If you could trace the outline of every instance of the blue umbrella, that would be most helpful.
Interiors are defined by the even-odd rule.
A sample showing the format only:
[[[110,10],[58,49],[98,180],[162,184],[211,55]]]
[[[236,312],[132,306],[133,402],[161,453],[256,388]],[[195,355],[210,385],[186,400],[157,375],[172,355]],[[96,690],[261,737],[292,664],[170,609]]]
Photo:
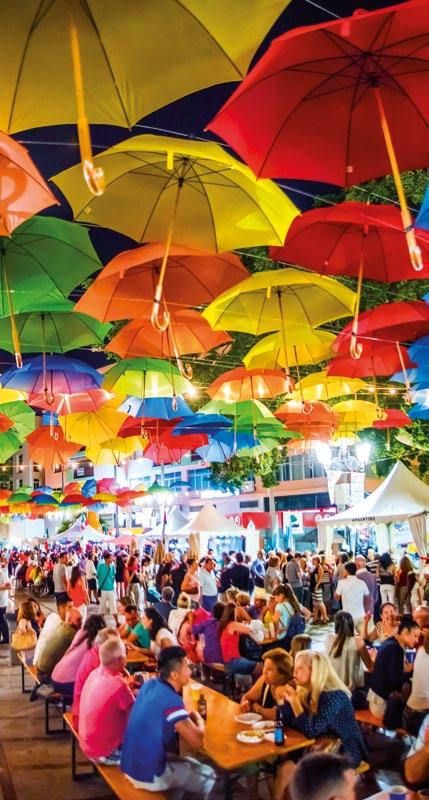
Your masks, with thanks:
[[[141,398],[130,396],[119,406],[119,410],[134,417],[152,419],[150,418],[168,420],[191,416],[194,414],[181,395],[176,397],[177,405],[177,409],[173,408],[173,398],[169,397],[163,398],[146,398],[142,400]]]
[[[204,433],[211,436],[215,435],[219,431],[226,430],[230,430],[233,424],[231,419],[219,414],[210,414],[196,413],[178,422],[173,431],[173,435],[178,435],[198,433]]]
[[[422,203],[416,219],[414,225],[415,228],[419,228],[425,230],[429,230],[429,183],[428,183]]]
[[[92,497],[96,494],[97,490],[97,483],[95,479],[90,478],[86,480],[82,487],[81,491],[83,496],[88,499]]]
[[[233,450],[226,445],[213,439],[208,444],[196,449],[195,452],[205,461],[212,463],[222,463],[228,460],[233,454]]]
[[[42,426],[58,426],[58,414],[54,412],[46,411],[45,410],[42,414]]]
[[[37,494],[32,497],[32,503],[39,505],[59,505],[58,500],[51,495],[47,493],[45,494]]]
[[[96,370],[80,360],[70,358],[60,355],[48,355],[44,356],[38,356],[27,361],[21,369],[11,368],[1,375],[1,385],[5,387],[19,389],[32,394],[46,391],[50,394],[70,394],[96,388],[101,385],[103,378]]]
[[[408,349],[408,353],[411,361],[418,364],[419,367],[429,367],[429,336],[424,336],[413,343]]]
[[[405,371],[405,373],[409,383],[413,384],[420,383],[429,383],[429,368],[421,367],[416,368],[412,368]],[[391,376],[390,381],[400,383],[405,383],[404,374],[402,371],[400,371]]]
[[[420,419],[425,420],[429,419],[429,406],[423,406],[417,403],[411,410],[407,411],[408,416],[412,419]]]

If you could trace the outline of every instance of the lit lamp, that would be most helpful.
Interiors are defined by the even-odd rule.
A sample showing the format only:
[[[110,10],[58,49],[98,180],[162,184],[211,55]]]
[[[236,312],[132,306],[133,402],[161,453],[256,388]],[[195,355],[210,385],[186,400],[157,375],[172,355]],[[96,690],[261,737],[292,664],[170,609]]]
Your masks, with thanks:
[[[367,464],[369,460],[369,458],[371,451],[371,445],[368,441],[363,441],[356,445],[356,453],[358,460],[363,466]]]
[[[314,447],[318,461],[322,464],[325,469],[328,469],[332,459],[332,454],[330,446],[327,442],[319,441],[314,441]]]

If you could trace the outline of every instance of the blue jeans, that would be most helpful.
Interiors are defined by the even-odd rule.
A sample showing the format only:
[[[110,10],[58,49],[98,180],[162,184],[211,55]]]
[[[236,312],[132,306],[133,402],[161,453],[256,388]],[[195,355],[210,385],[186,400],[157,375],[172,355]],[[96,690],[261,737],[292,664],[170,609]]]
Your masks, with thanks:
[[[61,683],[54,680],[52,680],[52,684],[55,691],[60,693],[67,697],[72,698],[74,690],[74,682]]]
[[[240,657],[231,660],[225,664],[226,669],[229,674],[234,674],[251,675],[255,669],[256,665],[256,662],[251,660],[244,657]]]
[[[202,595],[201,600],[201,605],[204,609],[210,613],[212,612],[213,607],[217,601],[217,595],[213,595],[207,596]]]

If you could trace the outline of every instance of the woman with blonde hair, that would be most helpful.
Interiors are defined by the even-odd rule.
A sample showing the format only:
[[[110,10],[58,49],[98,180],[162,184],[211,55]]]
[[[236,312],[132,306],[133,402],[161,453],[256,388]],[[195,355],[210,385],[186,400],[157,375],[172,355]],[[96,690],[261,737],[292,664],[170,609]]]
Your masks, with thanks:
[[[266,570],[264,578],[264,587],[267,594],[271,594],[275,588],[281,584],[282,580],[282,575],[280,569],[280,561],[279,557],[275,555],[270,555],[268,563],[268,567]]]
[[[168,618],[168,623],[171,630],[176,637],[178,636],[178,632],[184,619],[190,610],[191,608],[191,598],[186,592],[182,591],[179,595],[177,601],[177,608],[170,611]]]

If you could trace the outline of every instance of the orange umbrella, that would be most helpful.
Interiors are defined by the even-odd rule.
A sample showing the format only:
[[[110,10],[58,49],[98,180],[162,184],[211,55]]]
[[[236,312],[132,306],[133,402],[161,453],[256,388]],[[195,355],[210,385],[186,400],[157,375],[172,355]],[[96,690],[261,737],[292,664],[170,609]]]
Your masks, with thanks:
[[[113,352],[126,359],[135,357],[148,356],[159,358],[168,358],[193,353],[200,354],[232,341],[230,336],[225,331],[213,331],[209,324],[198,311],[188,309],[184,309],[170,313],[170,323],[166,330],[161,332],[153,328],[149,318],[141,317],[130,322],[116,334],[105,349]]]
[[[318,439],[329,440],[339,425],[338,417],[327,404],[321,401],[315,401],[311,403],[303,403],[296,400],[292,400],[284,403],[274,412],[275,416],[282,421],[287,429],[302,434],[305,440],[314,440]]]
[[[288,392],[291,384],[291,378],[286,376],[284,372],[272,370],[264,370],[260,369],[248,370],[244,366],[222,374],[209,385],[206,391],[213,400],[223,400],[227,402],[235,402],[251,400],[260,400],[264,398],[272,398]]]
[[[34,164],[25,148],[13,139],[0,131],[0,236],[8,236],[23,222],[43,209],[58,203]]]
[[[112,395],[101,388],[89,389],[81,392],[68,394],[61,393],[55,394],[53,404],[47,402],[44,392],[32,393],[28,396],[27,403],[39,409],[62,415],[87,411],[97,411],[107,400],[111,399]]]
[[[4,433],[14,426],[13,425],[13,420],[12,420],[6,415],[2,413],[0,413],[0,433]]]
[[[75,310],[89,315],[103,321],[134,318],[141,315],[150,317],[155,289],[157,285],[162,261],[165,248],[165,244],[150,244],[138,248],[120,253],[107,264],[76,305]],[[175,245],[171,245],[164,284],[163,297],[166,303],[178,306],[191,306],[208,303],[232,285],[248,277],[248,273],[237,255],[229,253],[215,255]]]
[[[66,441],[61,427],[57,425],[52,427],[48,426],[43,426],[35,430],[27,436],[27,441],[29,448],[29,455],[32,460],[41,464],[45,467],[53,468],[57,466],[65,467],[69,460],[69,458],[81,449],[81,445],[76,443]]]

